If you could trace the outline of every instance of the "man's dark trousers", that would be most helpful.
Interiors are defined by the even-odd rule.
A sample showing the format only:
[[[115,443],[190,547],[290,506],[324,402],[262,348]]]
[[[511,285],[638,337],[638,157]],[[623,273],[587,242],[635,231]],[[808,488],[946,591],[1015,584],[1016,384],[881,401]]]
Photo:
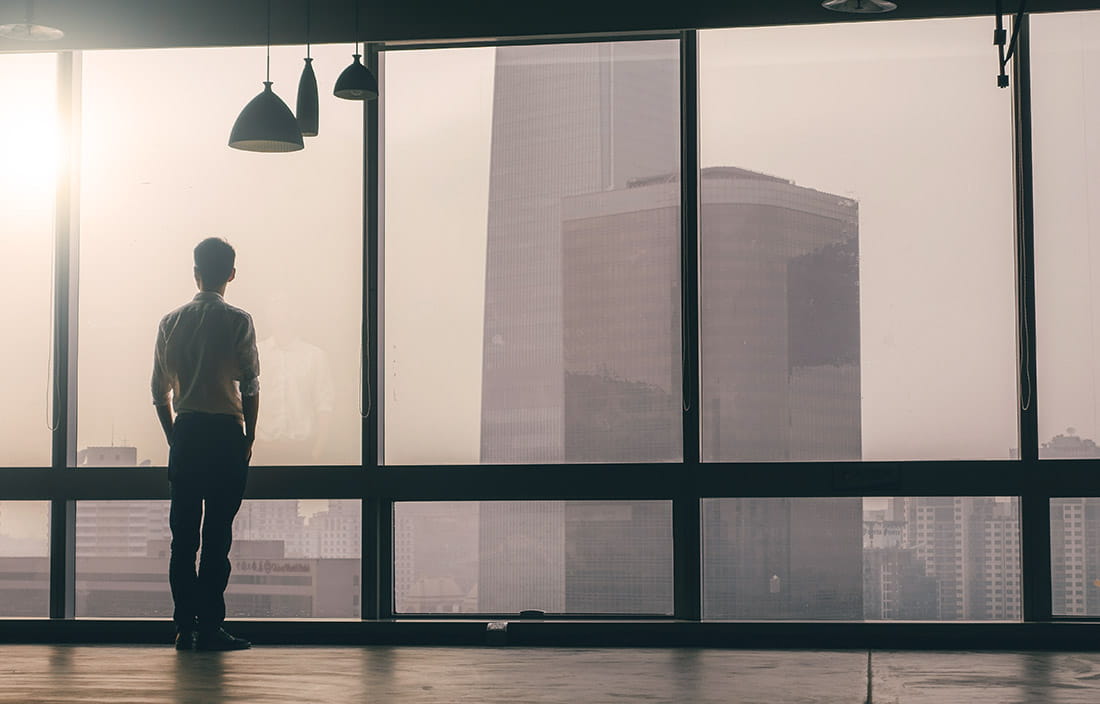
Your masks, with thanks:
[[[212,630],[220,627],[225,617],[224,593],[231,570],[228,556],[232,540],[232,522],[241,505],[247,474],[247,443],[238,419],[232,416],[197,413],[181,413],[174,424],[172,444],[169,456],[171,552],[169,571],[171,591],[175,606],[174,621],[181,630],[191,630],[197,618],[199,631]],[[197,575],[195,563],[200,544],[200,524],[202,549]]]

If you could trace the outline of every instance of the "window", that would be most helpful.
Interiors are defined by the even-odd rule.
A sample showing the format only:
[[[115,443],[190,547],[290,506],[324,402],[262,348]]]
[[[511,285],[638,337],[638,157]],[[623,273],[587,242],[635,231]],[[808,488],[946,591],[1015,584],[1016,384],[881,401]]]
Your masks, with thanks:
[[[228,618],[359,618],[357,579],[360,575],[360,500],[251,500],[243,502],[234,524],[234,539],[230,554],[232,572],[225,598]],[[167,580],[171,537],[168,521],[169,501],[80,501],[77,507],[76,542],[76,616],[107,617],[172,617],[172,601]]]
[[[0,90],[5,106],[0,112],[0,149],[5,165],[0,172],[0,295],[6,303],[0,307],[0,329],[4,330],[6,342],[0,355],[0,365],[5,371],[3,392],[0,396],[0,466],[49,466],[51,459],[51,382],[51,310],[56,168],[58,161],[56,56],[48,53],[35,54],[0,54]]]
[[[489,502],[398,502],[394,508],[394,575],[396,613],[456,613],[516,614],[527,609],[550,613],[609,613],[672,614],[672,564],[671,501],[497,501]]]
[[[705,619],[882,620],[1019,620],[1022,615],[1020,597],[994,588],[1019,578],[1021,569],[1019,545],[1006,537],[1020,535],[1018,499],[1010,497],[894,497],[890,498],[704,499],[702,506],[704,583],[703,615]],[[977,599],[980,593],[1000,595]]]
[[[0,501],[0,617],[46,617],[49,612],[49,503],[44,501]]]
[[[682,456],[679,260],[679,47],[674,40],[394,52],[385,53],[384,137],[385,221],[384,455],[386,464],[524,463],[678,461]]]
[[[309,138],[303,152],[276,155],[242,152],[227,148],[228,133],[239,110],[262,88],[263,48],[92,52],[84,53],[80,243],[79,415],[77,464],[166,464],[167,450],[148,392],[154,342],[159,318],[193,297],[192,249],[203,237],[224,236],[237,250],[237,278],[227,287],[226,300],[252,313],[257,332],[261,371],[261,403],[253,465],[359,464],[361,424],[359,413],[362,243],[362,105],[322,94],[319,137]],[[301,61],[299,48],[286,47],[271,52],[275,89],[291,100]],[[330,84],[347,63],[346,48],[320,46],[312,51],[319,82]],[[150,99],[147,77],[153,75],[172,88],[171,99]]]
[[[1095,157],[1100,146],[1100,131],[1093,126],[1100,109],[1100,92],[1092,85],[1100,75],[1100,46],[1094,34],[1100,27],[1100,12],[1037,15],[1032,18],[1032,87],[1037,353],[1040,458],[1100,458],[1100,420],[1097,409],[1100,386],[1096,357],[1098,347],[1097,322],[1100,317],[1100,221],[1098,217],[1100,177]]]
[[[987,18],[933,21],[854,23],[704,31],[699,34],[701,206],[700,340],[702,457],[711,461],[1006,459],[1017,445],[1012,156],[1010,92],[998,89],[991,73]]]

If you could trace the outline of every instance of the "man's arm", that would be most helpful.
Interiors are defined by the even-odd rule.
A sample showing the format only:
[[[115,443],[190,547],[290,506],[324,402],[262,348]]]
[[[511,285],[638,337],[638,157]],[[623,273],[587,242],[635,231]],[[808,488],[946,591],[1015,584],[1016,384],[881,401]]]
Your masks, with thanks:
[[[251,316],[247,316],[245,328],[237,350],[240,373],[239,379],[246,438],[248,447],[246,461],[251,461],[252,447],[255,440],[259,403],[259,364],[256,335]]]
[[[163,322],[158,327],[154,356],[153,371],[151,379],[151,389],[154,406],[168,444],[170,448],[173,440],[174,416],[170,381],[165,362],[165,355],[166,339]]]
[[[259,402],[259,392],[242,397],[242,407],[245,425],[245,434],[249,447],[249,453],[256,436],[256,426],[258,414]]]
[[[169,447],[172,447],[173,438],[174,418],[173,407],[170,400],[166,405],[155,405],[157,415],[165,435]]]

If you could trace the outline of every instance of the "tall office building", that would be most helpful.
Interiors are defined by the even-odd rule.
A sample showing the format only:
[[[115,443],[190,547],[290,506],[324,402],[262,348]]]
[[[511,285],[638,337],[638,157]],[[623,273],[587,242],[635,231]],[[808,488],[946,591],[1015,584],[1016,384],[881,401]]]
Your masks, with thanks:
[[[682,457],[678,138],[678,49],[672,41],[498,48],[495,75],[486,272],[481,461],[491,463],[675,461]],[[725,168],[702,171],[703,455],[709,459],[852,459],[860,456],[857,206],[853,201],[741,169]],[[480,518],[479,606],[483,611],[582,610],[668,611],[672,540],[651,529],[656,517],[634,510],[626,523],[586,527],[579,517],[595,510],[570,504],[484,503]],[[738,601],[730,615],[787,617],[805,614],[811,601],[836,618],[861,617],[861,503],[854,500],[737,503],[733,516],[720,504],[704,528],[721,554],[742,550],[715,576],[714,593]],[[632,570],[648,579],[631,605],[594,597],[623,589]],[[615,576],[584,555],[597,555],[600,540],[627,567]],[[776,594],[774,577],[784,584],[781,600],[758,600],[757,589]],[[766,531],[745,533],[742,508]],[[799,568],[773,570],[773,559]]]
[[[1052,498],[1050,511],[1052,562],[1052,608],[1055,615],[1093,616],[1100,613],[1100,498],[1094,497]],[[1074,428],[1070,428],[1040,446],[1039,456],[1045,459],[1086,459],[1100,456],[1100,450],[1094,440],[1080,437]]]
[[[701,171],[701,332],[703,457],[712,460],[855,460],[861,457],[857,205],[854,201],[739,168],[721,167]],[[652,461],[678,459],[681,445],[678,222],[680,190],[675,173],[631,180],[626,187],[563,199],[562,251],[565,405],[564,453],[567,460]],[[711,502],[703,516],[709,556],[707,578],[709,613],[714,618],[862,618],[862,501],[847,498],[827,500],[748,500]]]
[[[645,447],[644,429],[624,423],[608,433],[588,433],[593,426],[570,426],[575,404],[587,404],[610,422],[621,420],[615,410],[602,405],[619,385],[634,387],[636,379],[567,375],[564,342],[573,323],[563,319],[565,302],[577,285],[563,262],[563,202],[571,196],[625,188],[632,180],[675,171],[679,163],[679,47],[675,41],[654,41],[497,48],[496,52],[489,196],[482,401],[481,461],[488,463],[529,463],[621,460],[623,448],[633,447],[647,459],[667,459],[679,436],[658,438],[655,457]],[[618,589],[635,589],[622,582],[628,572],[653,572],[640,564],[655,559],[662,565],[655,579],[671,586],[671,539],[650,539],[652,517],[608,505],[606,510],[560,502],[485,502],[480,508],[478,603],[481,611],[502,613],[537,608],[548,612],[618,610],[608,602]],[[678,422],[678,396],[670,401],[667,377],[662,392],[649,406]],[[620,574],[607,573],[606,549],[616,546]],[[652,601],[629,600],[626,611],[650,611]],[[653,348],[669,338],[669,329],[660,336],[635,341]],[[677,247],[678,221],[666,233],[666,244]],[[664,359],[664,367],[679,366],[678,346],[675,360]],[[672,251],[667,266],[679,267]]]
[[[679,50],[677,41],[659,41],[549,45],[537,47],[501,47],[496,50],[489,194],[482,402],[481,461],[487,463],[533,463],[566,461],[564,444],[565,420],[563,358],[562,199],[567,197],[625,187],[630,180],[676,171],[679,163]]]

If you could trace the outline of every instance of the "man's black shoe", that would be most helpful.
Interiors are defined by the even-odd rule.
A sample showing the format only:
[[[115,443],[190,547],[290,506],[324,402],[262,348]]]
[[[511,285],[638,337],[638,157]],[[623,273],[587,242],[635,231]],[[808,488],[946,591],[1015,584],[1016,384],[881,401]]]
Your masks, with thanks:
[[[175,649],[177,650],[184,651],[193,650],[195,646],[195,632],[188,630],[177,630],[175,641]]]
[[[211,631],[201,631],[196,634],[195,639],[194,649],[201,651],[222,651],[247,649],[251,647],[251,643],[244,639],[233,636],[220,627]]]

